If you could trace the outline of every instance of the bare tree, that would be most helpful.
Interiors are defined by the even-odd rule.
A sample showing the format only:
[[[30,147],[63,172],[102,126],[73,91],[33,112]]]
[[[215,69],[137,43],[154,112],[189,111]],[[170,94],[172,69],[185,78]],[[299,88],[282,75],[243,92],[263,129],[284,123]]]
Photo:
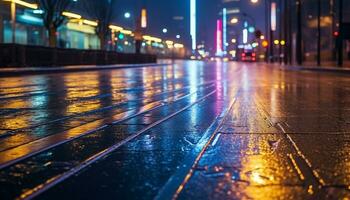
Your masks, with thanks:
[[[84,0],[82,2],[85,8],[88,15],[92,18],[97,20],[98,24],[95,30],[98,37],[100,41],[100,47],[101,51],[106,49],[106,44],[110,31],[109,26],[112,20],[113,10],[113,8],[115,4],[115,0]]]
[[[42,16],[44,25],[48,32],[49,40],[49,46],[52,47],[56,47],[57,45],[57,36],[56,34],[59,27],[64,23],[66,18],[62,16],[62,12],[66,10],[69,6],[72,1],[70,0],[37,0],[39,7],[43,12]]]

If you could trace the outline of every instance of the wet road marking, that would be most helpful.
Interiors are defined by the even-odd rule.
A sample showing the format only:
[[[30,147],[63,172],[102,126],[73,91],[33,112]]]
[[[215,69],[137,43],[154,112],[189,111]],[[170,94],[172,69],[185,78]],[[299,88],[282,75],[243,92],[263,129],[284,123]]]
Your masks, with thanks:
[[[216,146],[217,143],[221,135],[221,133],[218,133],[212,143],[211,146]]]
[[[294,168],[299,176],[300,180],[303,181],[305,180],[305,177],[297,164],[292,154],[288,154],[288,156],[292,163],[294,167]]]
[[[292,158],[289,154],[287,155],[291,161],[300,178],[304,180],[308,186],[308,192],[310,194],[314,194],[315,190],[319,190],[321,187],[325,186],[325,182],[324,181],[321,177],[316,170],[314,170],[311,164],[311,163],[301,151],[289,134],[290,131],[287,129],[290,127],[289,124],[284,124],[286,123],[278,121],[280,122],[273,123],[271,119],[272,117],[269,112],[266,111],[263,106],[258,100],[261,97],[257,96],[255,101],[259,108],[260,112],[269,123],[274,127],[275,127],[281,131],[284,135],[287,141],[291,144],[292,148],[296,153],[297,157],[292,156]],[[312,193],[309,192],[310,190],[310,186],[312,186]]]

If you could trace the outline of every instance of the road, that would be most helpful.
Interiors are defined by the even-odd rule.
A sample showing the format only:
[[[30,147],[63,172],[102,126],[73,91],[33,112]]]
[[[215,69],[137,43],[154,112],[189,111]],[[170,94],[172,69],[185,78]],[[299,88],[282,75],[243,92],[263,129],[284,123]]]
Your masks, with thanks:
[[[130,69],[124,69],[0,78],[0,199],[187,199],[340,199],[350,198],[350,75],[322,72],[286,71],[262,64],[234,63],[209,63],[193,61],[177,61],[174,65],[142,67]]]

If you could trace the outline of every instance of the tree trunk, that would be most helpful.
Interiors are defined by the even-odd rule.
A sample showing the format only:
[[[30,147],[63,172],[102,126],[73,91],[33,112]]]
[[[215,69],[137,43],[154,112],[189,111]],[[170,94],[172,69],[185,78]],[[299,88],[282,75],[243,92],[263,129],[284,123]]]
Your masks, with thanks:
[[[57,29],[53,27],[50,27],[49,30],[49,46],[52,47],[57,47],[57,37],[56,32],[57,34]]]
[[[105,34],[101,33],[102,34],[98,34],[98,35],[100,42],[100,50],[106,50],[106,39]]]

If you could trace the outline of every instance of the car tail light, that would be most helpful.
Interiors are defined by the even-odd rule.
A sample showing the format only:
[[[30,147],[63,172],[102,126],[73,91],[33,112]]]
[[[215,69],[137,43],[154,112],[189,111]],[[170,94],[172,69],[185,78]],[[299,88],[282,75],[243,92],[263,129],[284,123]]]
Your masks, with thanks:
[[[242,57],[245,57],[247,55],[244,53],[242,53]]]

